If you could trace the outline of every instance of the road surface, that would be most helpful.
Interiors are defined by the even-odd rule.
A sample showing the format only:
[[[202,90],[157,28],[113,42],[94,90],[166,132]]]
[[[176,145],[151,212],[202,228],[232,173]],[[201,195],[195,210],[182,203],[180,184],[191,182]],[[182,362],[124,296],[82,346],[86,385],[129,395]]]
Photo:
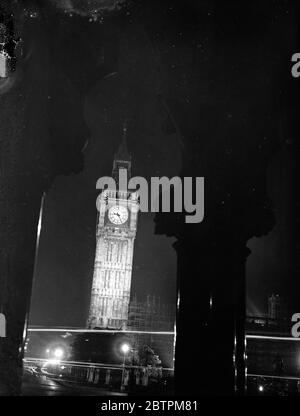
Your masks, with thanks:
[[[126,396],[126,393],[108,391],[106,389],[72,383],[47,377],[47,376],[39,374],[33,374],[25,371],[22,388],[22,395],[25,396]]]

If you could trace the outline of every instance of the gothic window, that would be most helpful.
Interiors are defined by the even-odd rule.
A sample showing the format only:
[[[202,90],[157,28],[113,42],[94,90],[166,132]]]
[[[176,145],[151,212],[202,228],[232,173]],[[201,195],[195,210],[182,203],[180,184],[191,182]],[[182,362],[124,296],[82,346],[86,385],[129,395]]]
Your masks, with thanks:
[[[123,252],[122,247],[123,249],[122,245],[122,242],[119,242],[118,245],[118,262],[120,263],[122,260],[122,250]]]

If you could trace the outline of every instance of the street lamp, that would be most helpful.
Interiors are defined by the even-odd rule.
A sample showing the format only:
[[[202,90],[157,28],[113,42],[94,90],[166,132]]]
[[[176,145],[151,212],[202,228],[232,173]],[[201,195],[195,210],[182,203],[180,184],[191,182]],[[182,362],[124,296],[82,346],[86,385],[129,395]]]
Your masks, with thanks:
[[[130,345],[127,343],[123,343],[121,346],[121,350],[123,354],[123,362],[122,375],[121,386],[121,390],[125,389],[124,388],[124,384],[125,368],[126,355],[130,350]]]
[[[63,349],[58,347],[58,348],[55,349],[53,353],[54,357],[59,360],[61,360],[62,359],[64,354],[64,350]]]
[[[129,352],[130,348],[129,344],[125,343],[123,345],[122,343],[121,350],[125,356],[128,352]]]

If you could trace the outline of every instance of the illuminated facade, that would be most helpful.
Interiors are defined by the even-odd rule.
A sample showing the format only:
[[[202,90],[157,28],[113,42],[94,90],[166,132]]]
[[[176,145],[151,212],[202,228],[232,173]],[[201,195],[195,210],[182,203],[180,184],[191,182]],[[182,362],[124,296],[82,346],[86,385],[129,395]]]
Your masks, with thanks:
[[[122,143],[114,159],[112,176],[117,181],[117,189],[104,189],[99,198],[99,212],[96,231],[96,248],[90,308],[87,324],[89,328],[109,328],[122,329],[126,328],[128,319],[128,309],[130,297],[134,242],[136,234],[139,205],[137,194],[132,191],[126,191],[118,189],[118,174],[120,169],[126,169],[129,180],[131,173],[131,158],[128,152],[126,142],[126,128]]]

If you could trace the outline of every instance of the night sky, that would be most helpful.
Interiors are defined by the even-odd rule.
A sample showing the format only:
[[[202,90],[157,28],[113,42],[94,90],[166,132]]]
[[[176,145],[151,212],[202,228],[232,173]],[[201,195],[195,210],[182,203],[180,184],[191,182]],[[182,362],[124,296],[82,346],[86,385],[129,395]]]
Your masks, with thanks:
[[[84,149],[84,168],[79,174],[57,177],[46,196],[31,308],[31,324],[84,326],[86,321],[92,279],[95,243],[96,211],[96,180],[101,176],[110,175],[114,153],[120,141],[124,118],[129,120],[128,141],[133,163],[133,175],[146,177],[166,175],[171,177],[180,173],[184,149],[182,138],[189,135],[208,140],[216,150],[216,158],[221,147],[228,155],[228,166],[232,175],[238,175],[239,161],[235,161],[235,149],[242,149],[244,139],[258,147],[262,158],[268,149],[270,138],[276,137],[278,145],[267,171],[267,193],[273,205],[276,225],[268,235],[250,240],[248,246],[252,252],[247,261],[248,313],[261,314],[265,312],[267,294],[276,291],[290,298],[294,305],[295,258],[293,223],[295,216],[293,195],[295,191],[293,147],[297,131],[289,127],[294,121],[295,83],[290,74],[290,57],[295,51],[296,33],[292,2],[248,2],[242,5],[238,2],[183,1],[162,1],[129,2],[119,11],[111,10],[112,2],[86,2],[93,7],[96,3],[110,6],[98,20],[81,2],[63,2],[65,13],[49,7],[49,24],[59,21],[57,42],[53,41],[56,57],[62,61],[62,72],[53,90],[61,106],[66,105],[64,86],[70,82],[71,74],[81,72],[84,78],[84,69],[94,64],[97,81],[90,83],[87,78],[82,107],[86,128],[87,145]],[[149,293],[159,295],[164,302],[175,302],[176,290],[176,254],[172,246],[176,239],[154,234],[154,214],[140,214],[134,257],[132,292],[142,297]],[[72,135],[62,124],[62,135]],[[33,50],[30,60],[38,59]],[[209,186],[214,186],[211,176]]]

